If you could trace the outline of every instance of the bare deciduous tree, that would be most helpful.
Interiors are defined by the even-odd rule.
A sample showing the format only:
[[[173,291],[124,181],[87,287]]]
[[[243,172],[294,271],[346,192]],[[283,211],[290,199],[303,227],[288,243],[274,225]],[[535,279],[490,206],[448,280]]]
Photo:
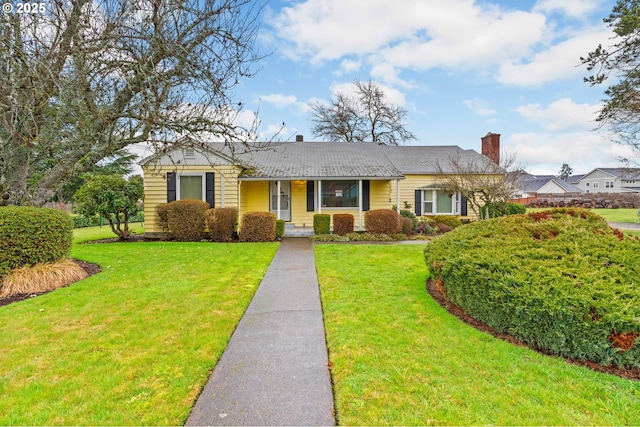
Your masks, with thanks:
[[[440,189],[453,193],[458,192],[467,199],[468,206],[479,219],[487,219],[491,217],[503,215],[502,209],[509,200],[513,199],[518,190],[522,168],[516,164],[516,154],[501,152],[499,164],[485,157],[481,159],[467,157],[459,153],[442,162],[436,160],[436,169],[438,177],[436,182]]]
[[[388,101],[380,85],[370,80],[365,82],[356,79],[354,83],[355,91],[354,95],[339,93],[328,104],[318,101],[311,104],[313,126],[312,131],[314,135],[332,141],[352,142],[357,141],[367,141],[383,143],[387,145],[397,145],[417,138],[407,130],[405,121],[407,110]]]
[[[172,148],[174,141],[195,141],[190,136],[204,132],[231,143],[241,143],[247,134],[233,122],[241,107],[230,99],[231,91],[242,79],[254,76],[256,63],[260,58],[253,46],[258,28],[257,19],[261,7],[251,0],[152,0],[52,0],[46,3],[46,10],[31,14],[4,14],[0,16],[0,205],[42,205],[64,184],[114,152],[135,143],[150,142],[160,151]],[[36,165],[51,164],[35,175]]]

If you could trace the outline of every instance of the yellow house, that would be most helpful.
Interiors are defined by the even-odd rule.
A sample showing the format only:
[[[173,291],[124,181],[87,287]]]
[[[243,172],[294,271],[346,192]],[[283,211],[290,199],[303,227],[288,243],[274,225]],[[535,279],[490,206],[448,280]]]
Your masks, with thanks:
[[[468,216],[466,201],[461,195],[439,191],[437,184],[436,163],[458,156],[469,162],[487,162],[487,157],[473,150],[464,150],[457,146],[402,146],[394,147],[365,142],[346,143],[326,142],[303,142],[300,136],[296,142],[260,145],[240,153],[234,152],[223,143],[213,143],[176,149],[167,153],[154,155],[142,161],[145,199],[144,208],[146,233],[161,232],[156,222],[156,205],[182,199],[200,199],[208,202],[211,207],[236,207],[241,215],[250,211],[270,211],[288,224],[287,230],[312,226],[314,213],[353,213],[356,229],[364,229],[364,212],[373,209],[393,208],[402,209],[408,204],[417,215],[445,215]],[[499,134],[489,134],[493,139],[486,150],[483,137],[483,152],[489,156],[499,151]]]

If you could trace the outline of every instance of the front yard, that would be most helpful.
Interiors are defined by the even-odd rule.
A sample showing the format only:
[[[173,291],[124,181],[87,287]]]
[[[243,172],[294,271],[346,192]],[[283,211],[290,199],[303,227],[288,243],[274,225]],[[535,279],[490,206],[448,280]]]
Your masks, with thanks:
[[[322,245],[315,248],[335,392],[338,422],[344,425],[640,425],[640,382],[623,379],[566,363],[561,359],[544,356],[526,348],[514,346],[468,326],[442,309],[425,290],[426,271],[421,245],[389,246]]]
[[[71,256],[99,264],[104,271],[69,287],[29,300],[0,307],[0,323],[3,327],[0,343],[0,425],[180,425],[184,422],[261,280],[277,248],[277,243],[236,245],[207,243],[115,243],[75,245]]]
[[[100,264],[103,272],[67,288],[0,308],[3,333],[0,338],[0,425],[182,425],[252,297],[278,247],[277,243],[238,244],[149,242],[74,245],[72,257]],[[601,425],[640,425],[640,382],[603,374],[500,341],[461,322],[441,308],[424,289],[428,272],[420,245],[317,245],[315,251],[335,393],[337,420],[340,425],[436,425],[440,424]],[[76,230],[76,241],[103,237],[104,231]]]

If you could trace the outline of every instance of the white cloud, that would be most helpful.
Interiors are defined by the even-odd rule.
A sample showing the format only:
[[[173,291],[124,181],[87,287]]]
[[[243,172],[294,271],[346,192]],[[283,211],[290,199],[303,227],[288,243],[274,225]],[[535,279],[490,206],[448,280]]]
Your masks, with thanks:
[[[539,104],[529,104],[518,107],[516,110],[519,114],[533,123],[541,125],[545,130],[554,132],[572,130],[589,130],[595,128],[595,118],[602,105],[598,104],[593,105],[589,104],[577,104],[569,98],[563,98],[549,104],[545,109]]]
[[[471,110],[473,114],[480,116],[490,116],[496,113],[485,101],[479,98],[475,98],[473,99],[463,100],[464,105],[470,110]]]
[[[562,42],[556,44],[536,54],[527,62],[520,60],[512,60],[504,63],[500,68],[497,78],[501,83],[514,85],[529,86],[538,86],[553,80],[575,77],[586,74],[586,68],[580,65],[580,56],[585,56],[601,43],[606,43],[610,38],[612,34],[610,30],[599,28],[589,28]]]
[[[519,57],[529,52],[532,45],[538,42],[543,36],[545,28],[545,17],[542,13],[521,11],[506,11],[494,5],[467,0],[401,0],[391,3],[386,0],[308,0],[283,9],[273,22],[279,36],[289,42],[283,49],[291,57],[309,59],[314,62],[338,59],[348,55],[363,56],[374,55],[376,62],[385,62],[394,66],[424,69],[441,66],[484,68],[510,57]]]
[[[362,64],[361,61],[356,60],[344,59],[341,63],[341,69],[345,72],[353,72],[357,71],[361,68]]]
[[[593,0],[539,0],[534,7],[535,10],[547,13],[558,11],[568,16],[579,18],[584,17],[598,8],[600,2]]]
[[[277,107],[281,108],[293,105],[297,103],[297,99],[295,95],[272,94],[264,95],[259,98],[263,101],[274,105]]]
[[[504,144],[505,148],[516,153],[519,162],[525,165],[535,165],[535,167],[527,168],[528,172],[536,174],[557,174],[562,164],[567,162],[576,174],[586,173],[598,167],[622,167],[618,159],[622,157],[629,157],[633,154],[629,148],[615,143],[602,134],[590,131],[558,134],[548,133],[519,133],[510,135]]]

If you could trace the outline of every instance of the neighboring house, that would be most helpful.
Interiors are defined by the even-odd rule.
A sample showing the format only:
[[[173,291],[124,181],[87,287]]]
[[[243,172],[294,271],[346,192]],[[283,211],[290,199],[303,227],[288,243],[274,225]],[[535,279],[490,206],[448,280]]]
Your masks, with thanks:
[[[579,198],[582,193],[581,189],[574,185],[553,175],[532,175],[521,171],[517,181],[518,182],[517,201],[524,204],[527,204],[533,201],[544,200],[550,201],[559,200],[567,201],[573,198]]]
[[[577,177],[571,182],[585,193],[640,193],[640,168],[597,168],[583,176]]]
[[[145,199],[145,232],[161,232],[156,223],[156,205],[176,200],[193,198],[207,201],[211,207],[236,207],[241,215],[250,211],[269,211],[297,227],[312,226],[314,213],[349,213],[354,215],[356,228],[364,228],[363,213],[368,210],[396,207],[401,210],[407,202],[417,215],[456,215],[467,217],[470,213],[462,196],[441,191],[437,186],[436,161],[445,166],[449,158],[459,156],[466,162],[486,162],[488,158],[473,150],[464,150],[457,146],[405,146],[393,147],[369,143],[303,142],[300,136],[296,142],[267,145],[241,154],[234,154],[222,143],[207,143],[203,149],[184,148],[149,157],[141,162],[144,175]],[[484,152],[496,161],[499,151],[499,134],[489,134],[482,138]]]

